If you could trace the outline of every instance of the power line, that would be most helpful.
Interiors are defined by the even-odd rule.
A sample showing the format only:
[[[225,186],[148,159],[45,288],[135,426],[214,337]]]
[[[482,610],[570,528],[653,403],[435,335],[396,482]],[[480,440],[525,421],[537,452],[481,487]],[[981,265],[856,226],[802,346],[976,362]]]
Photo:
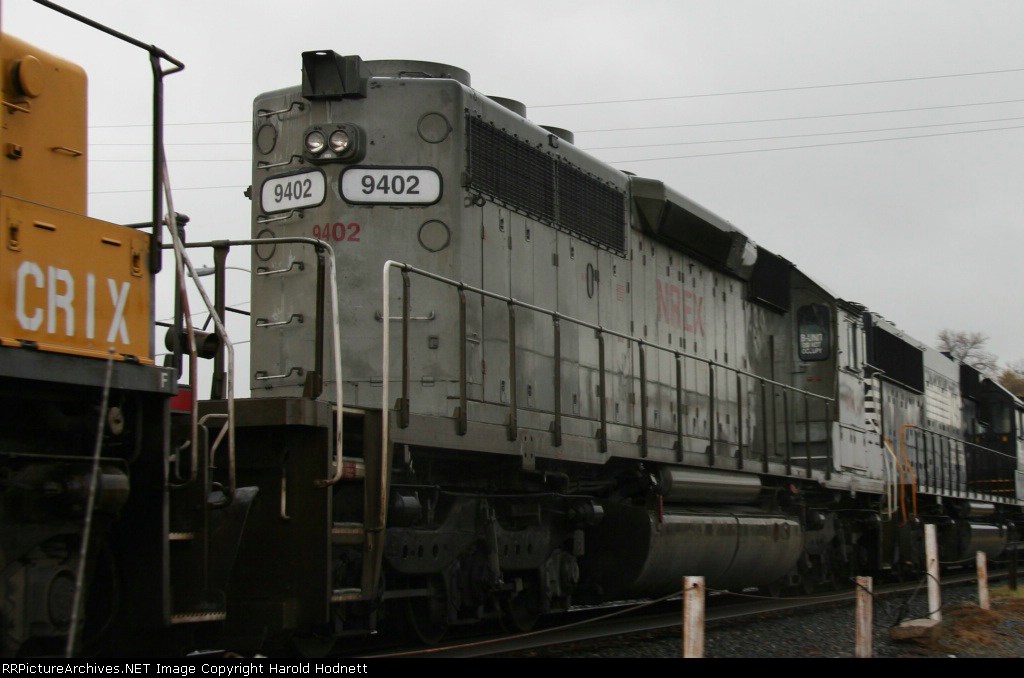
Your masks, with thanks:
[[[836,146],[926,138],[1011,130],[1024,128],[1024,125],[978,130],[967,130],[954,132],[938,133],[888,138],[849,141],[763,149],[757,149],[665,157],[605,161],[612,164],[655,161],[731,155],[803,149]]]
[[[1011,117],[973,121],[967,121],[868,129],[862,130],[852,130],[757,137],[748,137],[732,139],[718,139],[676,142],[593,147],[581,147],[582,150],[593,151],[638,148],[647,148],[691,145],[775,140],[810,137],[871,133],[975,124],[986,124],[1024,119],[1024,116]],[[210,159],[168,159],[169,163],[222,162],[251,162],[251,159],[208,158]],[[117,163],[150,163],[150,159],[102,159],[90,158],[90,162]]]
[[[733,121],[692,123],[667,125],[579,130],[574,130],[575,134],[642,130],[649,130],[692,127],[727,125],[804,120],[881,114],[922,111],[979,106],[1019,103],[1024,102],[1024,99],[1014,99],[1010,100],[944,105],[922,107],[859,112],[828,114]]]
[[[981,124],[1019,120],[1024,120],[1024,116],[974,121],[942,123],[861,130],[855,130],[784,135],[711,140],[632,145],[596,147],[589,147],[581,149],[589,151],[636,148],[643,148],[690,145],[775,140],[797,138],[884,132],[960,125]]]
[[[574,130],[576,134],[623,131],[665,129],[673,128],[758,123],[880,114],[924,111],[979,106],[1021,103],[1024,99],[1007,100],[944,105],[859,112],[785,117],[732,121],[692,123],[668,125]],[[191,126],[250,123],[249,119],[237,121],[197,121],[177,123],[165,123],[165,127],[180,126]],[[603,102],[582,102],[531,106],[535,108],[612,103],[659,100],[655,99],[634,99]],[[249,145],[249,142],[201,142],[191,143],[164,143],[168,146],[219,145]],[[151,124],[127,124],[93,125],[88,129],[105,129],[141,127],[151,128]],[[152,146],[148,143],[92,143],[91,146]],[[659,99],[666,99],[728,95],[732,93],[723,94],[685,95],[678,97],[665,97]],[[784,88],[779,90],[759,90],[755,92],[785,91],[789,89],[806,89],[804,88]],[[810,86],[806,88],[843,86],[839,84],[835,85]],[[961,76],[952,75],[948,76],[926,76],[936,78]],[[870,83],[848,83],[852,84],[872,84]],[[894,80],[881,82],[899,82]],[[997,73],[1004,71],[993,71]]]
[[[244,190],[243,185],[223,185],[221,186],[187,187],[177,188],[172,189],[176,192],[202,190],[235,189]],[[109,194],[130,193],[149,193],[152,189],[127,189],[123,190],[97,191],[88,191],[89,195]]]
[[[797,86],[751,90],[745,90],[709,93],[628,99],[608,100],[537,105],[530,105],[529,108],[542,108],[597,105],[616,103],[628,103],[703,98],[794,91],[870,85],[976,76],[1011,73],[1024,71],[1024,67],[998,70],[953,74],[899,78],[814,85]]]
[[[208,310],[201,310],[203,311],[198,311],[189,315],[190,320],[210,314]],[[251,304],[251,300],[244,300],[236,303],[226,304],[227,307],[236,307]],[[159,323],[162,322],[166,323],[171,322],[175,319],[173,316],[167,318],[159,319],[153,322]]]
[[[164,127],[183,126],[216,125],[225,124],[251,124],[252,120],[234,120],[230,121],[208,121],[206,122],[200,121],[173,123],[164,123]],[[121,128],[152,128],[152,123],[135,123],[133,124],[119,124],[91,125],[88,129]]]
[[[250,146],[252,142],[180,142],[166,143],[165,141],[164,146],[217,146],[240,145]],[[112,146],[149,147],[153,146],[151,142],[143,143],[119,143],[90,143],[90,146]]]
[[[202,162],[251,162],[250,158],[242,159],[212,158],[210,159],[167,159],[167,163]],[[129,163],[151,163],[152,159],[100,159],[90,158],[89,162]]]

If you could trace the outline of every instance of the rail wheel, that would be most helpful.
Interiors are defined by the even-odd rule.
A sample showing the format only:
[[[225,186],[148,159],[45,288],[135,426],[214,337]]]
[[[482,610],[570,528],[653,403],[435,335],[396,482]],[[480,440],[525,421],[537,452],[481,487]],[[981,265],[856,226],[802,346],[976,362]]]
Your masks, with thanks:
[[[501,600],[502,615],[501,620],[504,627],[509,631],[515,633],[525,633],[531,631],[535,626],[541,614],[541,608],[539,591],[536,586],[528,586],[523,590]]]
[[[817,590],[819,582],[822,582],[825,578],[823,575],[824,567],[820,560],[816,559],[811,561],[810,565],[801,568],[799,590],[802,595],[809,596],[813,595]]]
[[[759,590],[764,594],[774,598],[778,598],[782,596],[785,588],[785,578],[781,578],[765,586],[759,587]]]
[[[408,629],[416,639],[425,644],[430,645],[438,643],[447,632],[449,627],[447,609],[448,601],[443,582],[434,579],[427,586],[429,593],[425,596],[414,597],[406,599],[405,612],[405,619]]]
[[[337,639],[331,635],[307,634],[296,635],[290,638],[290,645],[300,657],[311,659],[318,659],[328,656],[333,649]]]

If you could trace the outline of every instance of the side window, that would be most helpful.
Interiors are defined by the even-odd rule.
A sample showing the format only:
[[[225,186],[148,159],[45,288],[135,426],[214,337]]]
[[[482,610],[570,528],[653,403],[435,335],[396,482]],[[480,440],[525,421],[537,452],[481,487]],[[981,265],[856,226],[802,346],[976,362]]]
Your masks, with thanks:
[[[844,324],[846,345],[843,366],[844,367],[853,371],[859,372],[861,368],[860,359],[860,348],[861,332],[859,323],[855,320],[850,318],[845,318]]]
[[[831,315],[828,307],[820,304],[809,304],[799,308],[797,312],[798,336],[798,352],[800,361],[819,361],[828,360],[831,356]]]

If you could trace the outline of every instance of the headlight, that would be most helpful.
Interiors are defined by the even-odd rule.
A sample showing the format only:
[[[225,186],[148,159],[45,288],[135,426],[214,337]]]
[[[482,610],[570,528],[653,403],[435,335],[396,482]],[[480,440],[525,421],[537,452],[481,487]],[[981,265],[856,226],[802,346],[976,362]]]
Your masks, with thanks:
[[[339,154],[344,153],[350,145],[351,139],[348,133],[343,130],[336,130],[330,135],[329,142],[332,150]]]
[[[308,152],[312,154],[319,154],[325,149],[326,141],[324,134],[320,131],[314,130],[308,133],[305,138],[305,145]]]
[[[366,134],[357,124],[345,122],[331,122],[321,121],[306,128],[303,133],[303,155],[306,160],[314,164],[335,163],[356,163],[364,157],[366,150]]]

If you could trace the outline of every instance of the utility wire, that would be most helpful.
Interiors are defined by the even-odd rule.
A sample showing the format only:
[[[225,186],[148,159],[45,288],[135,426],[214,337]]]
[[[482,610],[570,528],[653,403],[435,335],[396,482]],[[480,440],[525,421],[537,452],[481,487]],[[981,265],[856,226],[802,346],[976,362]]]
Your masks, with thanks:
[[[528,108],[543,108],[598,105],[617,103],[629,103],[716,97],[781,92],[809,90],[906,82],[942,79],[1022,72],[1024,68],[1005,69],[954,74],[950,74],[850,82],[747,90],[729,91],[723,92],[627,99],[607,100],[536,105],[529,105]]]
[[[687,123],[682,124],[574,130],[575,134],[642,130],[668,129],[673,128],[745,124],[802,120],[908,112],[913,112],[1017,103],[1023,103],[1024,99],[1003,100],[906,108],[886,109],[871,111],[813,115],[716,122]],[[165,123],[165,126],[189,126],[248,123],[252,121],[245,120],[241,121],[219,121],[203,122],[199,121],[176,123]],[[249,145],[249,142],[203,142],[199,143],[166,143],[167,146],[188,145]],[[120,125],[93,125],[89,129],[143,127],[152,127],[148,124],[124,124]],[[143,143],[92,143],[91,146],[151,146],[149,142]],[[575,104],[562,104],[566,106]]]
[[[209,159],[167,159],[167,162],[172,163],[197,162],[251,162],[251,158],[239,159],[217,158],[211,158]],[[89,162],[127,163],[152,163],[151,159],[100,159],[90,158]]]
[[[645,130],[650,130],[693,127],[731,125],[817,119],[894,113],[927,111],[945,109],[1005,104],[1018,103],[1024,102],[1024,99],[1012,99],[1008,100],[955,104],[921,107],[858,112],[827,114],[744,120],[716,122],[686,123],[682,124],[595,129],[585,130],[574,130],[575,134]],[[136,144],[141,146],[146,144]]]
[[[620,160],[605,160],[611,164],[682,159],[768,152],[824,147],[906,140],[979,133],[1000,131],[1024,128],[1024,125],[978,130],[969,130],[961,131],[897,137],[890,138],[861,140],[784,147],[723,152],[652,158],[644,158]]]
[[[1010,73],[1024,71],[1024,68],[1007,69],[966,73],[853,82],[751,90],[644,98],[529,105],[529,108],[545,108],[579,106],[697,98],[805,90],[892,83]],[[164,127],[234,124],[251,124],[252,120],[225,120],[221,121],[197,121],[174,123],[164,123]],[[1021,102],[1021,99],[996,102],[983,102],[977,103],[871,112],[876,113],[898,112],[969,106]],[[152,126],[148,123],[90,125],[88,129],[148,128]],[[777,119],[715,123],[698,123],[701,124],[740,124],[740,122],[761,122],[804,118],[779,118]],[[656,129],[660,127],[630,128],[586,130],[580,132],[620,131],[627,129]],[[860,115],[868,113],[833,114],[836,115]],[[834,117],[826,115],[808,117]]]
[[[725,139],[633,145],[594,147],[586,147],[582,149],[589,151],[634,148],[644,148],[689,145],[775,140],[808,137],[870,133],[941,127],[959,125],[982,124],[1019,120],[1024,119],[1024,115],[1015,117],[973,121],[942,123],[871,129],[784,135],[730,139]]]
[[[732,139],[718,139],[663,143],[589,147],[579,147],[583,150],[590,151],[638,148],[648,148],[672,146],[760,141],[822,136],[855,134],[920,129],[960,125],[981,124],[1020,120],[1024,119],[1024,116],[971,121],[967,121],[866,129],[862,130],[844,130],[840,131],[757,137],[748,137]],[[205,159],[167,159],[171,163],[198,162],[251,162],[251,159],[209,158]],[[104,159],[90,158],[89,162],[122,163],[149,163],[150,159]]]
[[[249,146],[252,142],[178,142],[176,143],[165,143],[164,146],[215,146],[244,145]],[[141,143],[125,143],[120,142],[116,143],[90,143],[90,146],[125,146],[138,147],[142,146],[151,147],[151,142]]]
[[[173,123],[163,123],[164,127],[179,126],[193,126],[208,125],[231,124],[251,124],[252,120],[231,120],[229,121],[200,121]],[[152,128],[152,123],[137,123],[133,124],[115,124],[95,125],[89,126],[89,129],[120,128],[132,128],[137,127]]]
[[[763,141],[839,135],[859,134],[953,126],[1023,120],[1024,116],[973,121],[968,121],[858,130],[853,130],[758,137],[688,141],[682,142],[593,147],[582,147],[582,150],[593,151],[639,148],[655,148],[675,146]],[[884,139],[874,139],[798,146],[768,149],[756,149],[740,151],[659,158],[619,160],[613,162],[635,162],[721,155],[831,146],[858,143],[869,143],[993,131],[1016,129],[1021,126],[1006,127],[981,130],[971,130],[923,135],[906,136]],[[250,159],[213,159],[190,159],[168,160],[168,162],[250,162]],[[100,159],[91,158],[89,162],[124,163],[142,163],[151,161],[128,159],[122,160]],[[177,190],[205,190],[219,188],[228,188],[230,186],[185,188]],[[138,192],[131,190],[97,191],[89,194]]]
[[[214,190],[221,189],[243,189],[243,185],[238,184],[234,185],[210,186],[175,188],[175,191]],[[88,191],[89,195],[109,194],[130,193],[149,193],[152,189],[129,189],[119,190],[97,191]]]

